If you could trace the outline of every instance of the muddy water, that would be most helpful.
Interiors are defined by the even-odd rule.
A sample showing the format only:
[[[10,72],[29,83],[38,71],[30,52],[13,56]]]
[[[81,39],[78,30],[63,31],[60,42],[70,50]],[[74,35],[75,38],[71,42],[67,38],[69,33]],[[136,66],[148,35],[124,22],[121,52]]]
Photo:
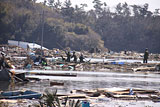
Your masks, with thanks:
[[[137,73],[125,73],[115,72],[117,73],[109,72],[85,72],[67,71],[54,71],[53,72],[57,73],[57,72],[60,73],[60,72],[64,73],[76,73],[77,75],[77,77],[69,77],[51,76],[39,76],[29,75],[29,77],[34,77],[47,80],[45,79],[49,79],[52,81],[64,82],[65,84],[64,91],[67,92],[68,92],[73,89],[87,89],[104,88],[110,88],[114,87],[127,88],[138,88],[149,89],[153,89],[160,90],[160,75],[156,74]],[[44,72],[52,72],[53,71],[46,71]]]
[[[114,72],[84,72],[70,71],[38,71],[34,70],[29,72],[35,73],[35,72],[60,73],[72,73],[77,74],[77,77],[71,77],[51,76],[47,76],[27,75],[29,77],[34,77],[42,79],[43,80],[37,81],[31,81],[30,83],[24,84],[9,85],[8,88],[8,89],[5,88],[5,90],[11,90],[24,89],[30,89],[42,92],[44,92],[45,89],[49,89],[53,90],[58,89],[58,93],[70,93],[71,90],[76,89],[87,89],[106,88],[111,88],[115,87],[120,88],[135,88],[150,89],[154,89],[160,91],[160,74],[156,74],[138,73],[134,73]],[[119,107],[119,105],[125,106],[128,105],[132,107],[141,106],[139,107],[151,106],[156,107],[160,107],[160,103],[156,103],[149,101],[132,101],[134,102],[129,101],[129,102],[113,100],[109,99],[105,98],[107,99],[100,99],[92,100],[95,102],[100,103],[103,105],[99,106],[99,104],[93,107],[104,107],[105,107],[106,103],[109,107],[113,107],[111,106],[114,105],[114,107]],[[50,81],[64,82],[64,86],[50,86]],[[1,87],[3,87],[3,84],[1,84]]]
[[[50,86],[49,84],[51,80],[52,81],[64,82],[64,86],[60,86],[60,89],[62,92],[67,93],[71,91],[73,89],[86,89],[105,88],[119,87],[122,88],[134,88],[153,89],[160,90],[160,74],[139,73],[133,73],[115,72],[93,72],[75,71],[50,71],[45,70],[45,71],[34,70],[32,71],[28,71],[31,73],[26,77],[34,77],[42,79],[42,80],[35,82],[33,82],[21,85],[22,84],[15,85],[15,88],[29,88],[33,89],[33,88],[40,91],[45,89],[46,88],[55,88]],[[64,73],[77,74],[77,77],[71,77],[53,76],[46,76],[30,75],[37,72],[54,73]],[[7,88],[8,82],[7,85],[5,83],[5,88],[2,90],[6,90]],[[20,72],[29,72],[27,71],[17,71]],[[3,89],[3,84],[0,85]],[[59,87],[55,87],[57,88],[59,88]]]

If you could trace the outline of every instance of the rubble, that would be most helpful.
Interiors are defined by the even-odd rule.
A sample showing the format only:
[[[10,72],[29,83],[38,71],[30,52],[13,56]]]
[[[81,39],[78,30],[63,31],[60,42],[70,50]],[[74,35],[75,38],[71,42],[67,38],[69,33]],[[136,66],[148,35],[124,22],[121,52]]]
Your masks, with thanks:
[[[123,51],[119,53],[104,53],[106,52],[100,53],[93,53],[91,54],[85,51],[83,51],[85,58],[88,58],[85,63],[63,62],[61,58],[61,55],[65,57],[66,57],[65,52],[62,50],[57,49],[49,50],[43,50],[44,55],[47,60],[47,66],[42,66],[41,64],[37,65],[34,64],[33,61],[28,61],[28,57],[32,58],[32,59],[39,56],[41,54],[41,50],[27,50],[16,46],[2,45],[1,44],[0,48],[7,56],[10,60],[10,63],[15,66],[15,69],[25,69],[26,62],[30,63],[31,65],[29,68],[29,70],[39,69],[50,70],[66,70],[85,71],[113,71],[128,72],[147,71],[159,71],[160,58],[160,55],[158,54],[150,54],[149,59],[151,61],[159,61],[159,62],[155,62],[144,64],[141,62],[136,62],[136,59],[137,60],[142,61],[143,57],[143,54],[141,53],[133,52],[129,51],[125,54]],[[116,62],[119,60],[134,60],[135,62],[122,62],[124,61]],[[77,56],[79,56],[81,52],[76,52],[77,54]],[[102,60],[100,61],[94,61],[96,60]],[[107,61],[105,60],[108,59]]]

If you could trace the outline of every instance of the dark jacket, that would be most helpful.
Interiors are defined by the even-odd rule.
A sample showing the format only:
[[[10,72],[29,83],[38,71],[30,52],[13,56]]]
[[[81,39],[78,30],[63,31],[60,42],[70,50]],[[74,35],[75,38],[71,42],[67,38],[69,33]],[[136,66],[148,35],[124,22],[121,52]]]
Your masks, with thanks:
[[[144,54],[144,59],[148,59],[149,54],[150,53],[146,50]]]

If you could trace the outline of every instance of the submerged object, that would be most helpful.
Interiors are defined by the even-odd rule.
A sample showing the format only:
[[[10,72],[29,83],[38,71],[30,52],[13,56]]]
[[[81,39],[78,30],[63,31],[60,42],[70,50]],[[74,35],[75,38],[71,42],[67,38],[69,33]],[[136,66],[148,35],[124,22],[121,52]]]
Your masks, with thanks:
[[[0,99],[34,99],[32,98],[37,99],[38,99],[43,95],[40,93],[29,90],[25,90],[27,91],[15,91],[1,92],[0,97]]]

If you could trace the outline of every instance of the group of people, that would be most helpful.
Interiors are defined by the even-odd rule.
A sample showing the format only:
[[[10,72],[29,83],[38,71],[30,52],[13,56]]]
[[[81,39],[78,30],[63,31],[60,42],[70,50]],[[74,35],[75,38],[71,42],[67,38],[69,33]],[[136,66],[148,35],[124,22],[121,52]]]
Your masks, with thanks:
[[[74,51],[72,56],[70,53],[71,52],[66,52],[65,50],[66,56],[67,54],[67,59],[65,60],[65,57],[64,59],[62,55],[62,60],[67,62],[70,62],[70,59],[73,58],[74,58],[73,61],[76,62],[77,62],[77,57]],[[148,49],[149,48],[146,48],[144,54],[143,63],[147,63],[148,61],[149,54]],[[84,59],[83,54],[81,54],[79,58],[80,59],[80,63],[84,62],[85,57]]]
[[[72,56],[71,54],[68,50],[68,52],[65,51],[67,58],[66,59],[62,56],[61,56],[63,61],[68,62],[72,61],[71,60],[71,58],[73,58],[73,62],[75,62],[76,63],[78,58],[77,57],[75,52],[74,51]],[[82,63],[83,63],[85,58],[84,57],[82,53],[79,58],[81,64]]]

